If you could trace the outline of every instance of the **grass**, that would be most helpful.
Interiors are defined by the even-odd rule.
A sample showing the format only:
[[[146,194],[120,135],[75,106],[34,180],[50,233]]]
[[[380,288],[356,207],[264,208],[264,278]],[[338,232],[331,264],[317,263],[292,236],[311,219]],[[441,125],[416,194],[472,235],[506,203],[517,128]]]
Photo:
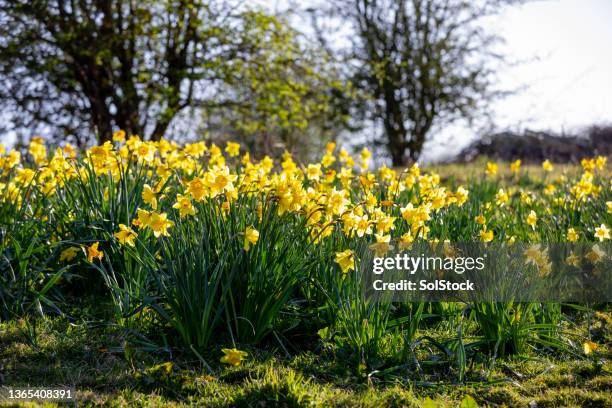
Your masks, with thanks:
[[[428,172],[434,172],[439,174],[443,182],[455,181],[459,184],[466,183],[471,179],[479,178],[488,161],[487,158],[481,157],[470,163],[451,163],[435,164],[424,166],[424,170]],[[547,173],[540,164],[534,164],[530,163],[521,165],[522,172],[535,180],[551,179],[555,179],[563,175],[570,177],[574,177],[580,174],[581,170],[580,166],[575,164],[555,163],[552,171]],[[509,164],[505,163],[499,166],[498,175],[501,181],[511,182],[514,178],[510,168]]]
[[[160,350],[154,351],[125,342],[131,336],[115,327],[97,325],[90,322],[69,322],[63,317],[0,323],[0,378],[5,385],[18,386],[34,385],[41,386],[75,385],[80,406],[200,406],[207,407],[236,406],[361,406],[365,407],[396,406],[421,407],[429,400],[441,407],[455,407],[471,396],[479,406],[528,406],[549,407],[575,406],[608,407],[612,396],[612,364],[608,361],[599,362],[588,359],[566,359],[553,354],[532,359],[516,358],[498,363],[486,382],[479,378],[482,374],[476,370],[471,381],[461,385],[435,378],[442,373],[434,371],[418,377],[409,367],[390,373],[357,371],[342,358],[341,350],[322,343],[312,351],[287,355],[274,346],[261,347],[245,346],[251,357],[243,366],[234,367],[217,364],[211,353],[209,360],[214,370],[212,374],[189,354],[169,354]],[[435,328],[425,329],[422,335],[435,335]],[[600,314],[601,319],[612,319],[612,313]],[[36,321],[36,334],[32,335],[32,323]]]

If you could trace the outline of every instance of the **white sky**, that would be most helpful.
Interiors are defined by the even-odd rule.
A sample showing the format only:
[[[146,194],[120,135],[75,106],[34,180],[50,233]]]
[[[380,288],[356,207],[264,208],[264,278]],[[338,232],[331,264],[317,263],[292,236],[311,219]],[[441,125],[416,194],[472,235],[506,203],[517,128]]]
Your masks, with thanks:
[[[523,62],[500,73],[500,86],[509,90],[527,86],[516,94],[494,103],[493,108],[495,122],[500,129],[522,130],[526,128],[559,132],[568,132],[589,124],[612,122],[612,0],[551,0],[533,2],[509,8],[493,21],[491,25],[506,41],[503,49],[510,58]],[[464,126],[456,126],[451,129],[446,129],[432,139],[424,156],[425,160],[439,158],[443,149],[445,154],[456,152],[474,137],[474,130]]]
[[[498,119],[500,124],[511,125],[516,122],[524,121],[531,126],[557,129],[599,121],[612,120],[612,28],[612,0],[559,0],[555,1],[540,1],[509,9],[498,20],[499,33],[506,39],[506,51],[512,58],[523,59],[538,57],[536,61],[527,62],[509,70],[507,77],[501,79],[510,85],[523,83],[529,86],[528,90],[497,104]]]
[[[511,89],[526,87],[517,94],[496,102],[492,106],[495,122],[500,129],[520,130],[527,128],[540,130],[569,131],[593,123],[612,122],[612,0],[541,0],[509,8],[490,22],[491,29],[496,31],[507,41],[502,49],[512,60],[525,62],[499,73],[500,88]],[[464,125],[457,125],[438,131],[427,145],[422,160],[427,161],[454,154],[474,139],[476,130]],[[281,11],[291,0],[248,0],[247,4],[259,4]],[[308,4],[314,4],[317,0],[302,0],[299,4],[304,7]],[[307,21],[296,22],[303,25]]]

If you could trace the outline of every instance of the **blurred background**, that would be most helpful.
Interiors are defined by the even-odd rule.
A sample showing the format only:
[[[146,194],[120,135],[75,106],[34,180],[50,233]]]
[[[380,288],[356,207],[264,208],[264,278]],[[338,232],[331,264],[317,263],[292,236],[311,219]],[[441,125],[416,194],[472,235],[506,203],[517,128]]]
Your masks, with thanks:
[[[23,148],[34,135],[60,146],[69,143],[80,148],[111,140],[112,132],[120,129],[149,141],[164,138],[181,142],[204,140],[211,142],[239,141],[255,157],[278,156],[287,149],[303,162],[318,157],[331,140],[352,152],[368,147],[378,164],[402,166],[415,162],[471,161],[482,155],[505,160],[575,162],[587,156],[612,154],[612,24],[612,2],[605,0],[520,1],[516,0],[305,0],[301,1],[93,0],[0,0],[0,142],[7,147]]]

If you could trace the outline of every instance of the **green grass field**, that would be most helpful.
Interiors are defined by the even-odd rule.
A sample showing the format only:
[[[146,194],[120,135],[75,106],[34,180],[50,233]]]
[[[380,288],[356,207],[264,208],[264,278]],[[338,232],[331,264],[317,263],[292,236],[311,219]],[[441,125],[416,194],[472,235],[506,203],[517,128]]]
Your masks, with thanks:
[[[207,360],[214,363],[212,376],[192,354],[175,354],[127,343],[132,337],[127,333],[89,321],[69,322],[61,318],[36,321],[36,335],[31,334],[33,322],[18,321],[0,324],[0,364],[3,383],[15,386],[74,384],[78,392],[79,406],[271,406],[358,406],[369,407],[392,406],[423,407],[457,407],[469,394],[479,406],[523,406],[560,407],[564,406],[603,407],[610,406],[612,383],[612,364],[605,358],[591,359],[562,356],[552,352],[535,356],[497,361],[490,373],[476,368],[462,385],[452,382],[454,367],[448,365],[435,368],[435,361],[430,361],[431,369],[422,361],[421,373],[413,364],[402,364],[387,372],[371,369],[358,372],[351,366],[338,348],[315,339],[306,339],[305,343],[311,342],[309,351],[287,353],[274,344],[246,348],[251,357],[242,367],[228,367],[218,363],[216,350],[211,350]],[[612,313],[597,313],[592,323],[603,337],[599,340],[609,344]],[[443,322],[424,328],[422,335],[446,335]],[[569,322],[577,332],[586,329],[584,321]],[[389,350],[380,357],[392,359],[393,351]]]

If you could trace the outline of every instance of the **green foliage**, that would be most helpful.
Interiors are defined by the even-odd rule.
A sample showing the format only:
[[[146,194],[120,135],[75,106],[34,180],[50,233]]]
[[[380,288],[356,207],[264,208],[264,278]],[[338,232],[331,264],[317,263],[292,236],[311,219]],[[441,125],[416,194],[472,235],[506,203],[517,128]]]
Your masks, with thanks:
[[[365,294],[365,285],[363,280],[367,274],[358,272],[347,274],[341,274],[336,268],[322,268],[321,273],[314,277],[315,285],[320,293],[319,298],[324,299],[323,303],[325,312],[322,316],[332,331],[335,342],[353,354],[352,359],[357,367],[378,355],[383,337],[391,327],[388,323],[391,304],[367,298]],[[364,241],[355,243],[357,247],[365,248]],[[366,269],[367,260],[361,264]]]
[[[103,142],[109,140],[117,128],[146,139],[158,140],[171,131],[189,129],[189,135],[202,134],[202,127],[221,138],[230,131],[267,154],[280,141],[289,149],[319,133],[329,133],[343,124],[345,112],[337,101],[346,90],[330,62],[316,46],[308,45],[282,19],[223,0],[185,0],[143,1],[109,0],[102,3],[90,0],[75,2],[69,6],[58,0],[39,1],[0,1],[0,79],[11,86],[0,88],[0,104],[10,117],[0,130],[50,131],[56,140],[72,138],[80,147],[92,141]],[[189,109],[192,113],[187,124],[181,117]],[[192,117],[206,117],[205,121],[192,122]]]
[[[28,214],[41,214],[45,204],[41,196],[28,186],[28,199],[19,203],[7,200],[0,200],[0,320],[8,320],[35,311],[41,314],[47,309],[59,310],[53,300],[54,296],[53,289],[56,284],[70,268],[58,266],[57,261],[57,252],[55,247],[48,244],[52,231],[42,219],[29,219]]]
[[[14,85],[1,94],[3,103],[16,113],[11,117],[17,127],[27,127],[30,131],[46,124],[54,128],[56,137],[75,136],[79,144],[87,142],[93,128],[99,141],[110,140],[113,125],[132,133],[144,135],[146,125],[150,125],[149,136],[159,140],[177,113],[194,100],[193,91],[181,92],[183,86],[191,90],[203,81],[209,80],[219,61],[219,45],[224,32],[218,22],[228,11],[220,3],[182,0],[128,2],[123,0],[114,0],[101,3],[87,0],[66,5],[63,1],[45,0],[33,3],[28,1],[0,1],[0,14],[2,21],[0,52],[0,76]]]
[[[228,93],[235,93],[237,102],[222,110],[223,121],[233,130],[232,135],[246,142],[252,152],[270,154],[279,143],[288,151],[296,151],[305,158],[312,154],[309,148],[312,143],[309,139],[313,136],[320,141],[313,151],[320,151],[322,146],[329,138],[328,134],[335,135],[347,119],[346,114],[339,105],[343,98],[350,98],[353,92],[341,79],[340,74],[326,55],[301,36],[282,19],[259,12],[247,11],[241,15],[242,25],[233,32],[239,53],[235,60],[224,66]]]
[[[226,297],[237,269],[228,264],[233,255],[230,251],[224,252],[222,248],[215,248],[215,243],[209,239],[211,236],[205,223],[186,223],[177,224],[177,233],[180,239],[163,240],[161,254],[165,260],[163,267],[154,266],[152,272],[156,278],[159,292],[162,297],[160,302],[157,302],[156,309],[172,326],[180,335],[184,343],[189,347],[195,347],[200,350],[209,345],[212,335],[220,331],[223,315],[223,301]]]
[[[44,314],[43,307],[59,311],[51,296],[51,291],[68,269],[68,267],[57,268],[54,261],[54,254],[41,242],[39,237],[32,237],[14,236],[12,234],[4,238],[10,242],[0,245],[0,320],[6,320],[35,311]]]
[[[319,213],[328,203],[374,201],[355,210],[381,221],[384,214],[397,219],[393,233],[401,236],[414,226],[404,221],[401,208],[406,202],[419,206],[437,191],[453,199],[457,198],[444,187],[435,190],[437,175],[423,174],[390,202],[385,168],[365,192],[366,173],[352,184],[335,179],[315,184],[286,155],[279,173],[266,169],[235,155],[238,145],[228,145],[228,157],[222,156],[220,147],[211,146],[205,159],[195,161],[180,149],[159,154],[174,165],[169,170],[148,153],[150,148],[163,149],[163,144],[144,143],[134,138],[113,157],[111,144],[90,149],[85,158],[65,160],[37,157],[40,173],[56,167],[57,177],[40,177],[28,164],[2,174],[3,189],[8,186],[0,204],[3,223],[0,299],[4,319],[18,317],[31,318],[32,311],[55,310],[56,293],[67,294],[61,305],[69,310],[83,297],[88,305],[104,300],[102,313],[94,315],[127,335],[119,350],[132,366],[138,364],[141,350],[194,355],[210,375],[216,371],[218,347],[274,347],[285,354],[313,349],[342,362],[348,375],[374,382],[414,376],[418,381],[445,380],[463,384],[473,381],[489,381],[495,367],[516,357],[535,358],[549,354],[576,357],[585,354],[583,342],[596,334],[571,332],[570,314],[554,303],[475,302],[398,304],[365,297],[364,271],[372,265],[374,233],[346,233],[341,216]],[[580,179],[558,180],[555,195],[532,199],[514,190],[503,207],[492,205],[505,181],[491,177],[469,180],[464,184],[470,191],[460,209],[454,203],[431,213],[428,240],[467,242],[479,239],[480,224],[473,219],[482,213],[499,241],[513,237],[520,242],[549,242],[563,239],[559,226],[584,225],[581,238],[591,247],[595,226],[611,222],[604,203],[610,200],[609,181],[602,158],[600,169],[581,178],[593,193],[583,211],[563,209],[572,205],[564,198]],[[287,394],[289,403],[304,401],[301,387],[264,383],[254,395]],[[520,188],[539,193],[547,184],[545,179],[526,178]],[[525,219],[533,208],[539,215],[537,228],[526,227]],[[336,256],[347,251],[357,257],[345,268]],[[121,239],[118,234],[132,227],[133,241]],[[246,365],[251,357],[245,361],[224,359],[224,364]],[[587,347],[592,350],[605,342],[600,338]],[[198,155],[197,146],[189,145],[189,154]]]

